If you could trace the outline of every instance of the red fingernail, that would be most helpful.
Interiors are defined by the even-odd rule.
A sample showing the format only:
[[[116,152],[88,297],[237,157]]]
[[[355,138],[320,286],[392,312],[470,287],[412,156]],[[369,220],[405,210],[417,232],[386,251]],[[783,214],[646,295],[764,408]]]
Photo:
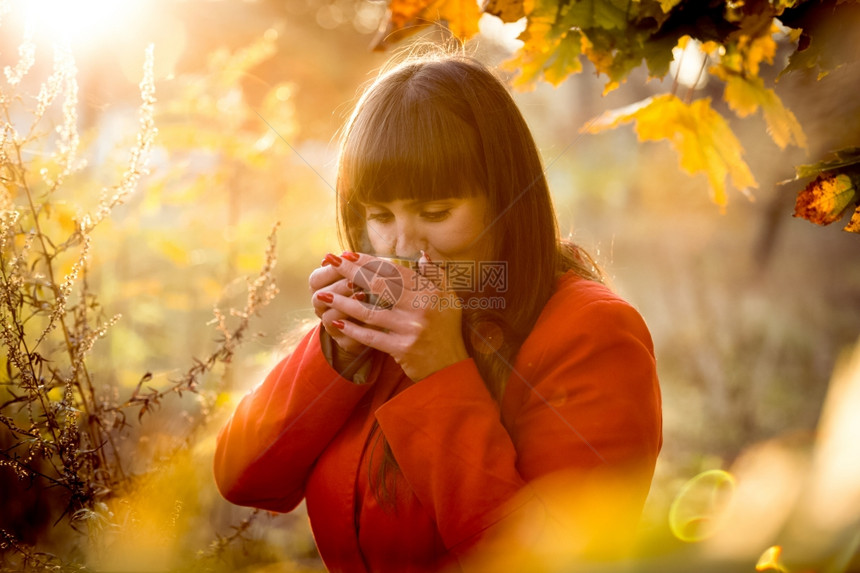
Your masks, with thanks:
[[[316,295],[318,299],[325,303],[329,303],[333,302],[333,297],[332,293],[326,292],[320,292]]]
[[[329,262],[327,258],[324,258],[321,262],[321,266],[325,266],[329,265]]]
[[[326,255],[324,260],[329,262],[328,263],[336,267],[340,265],[342,261],[341,258],[337,256],[330,253]]]
[[[343,330],[344,326],[345,326],[343,321],[341,320],[335,320],[331,322],[333,326],[341,330]]]
[[[360,301],[364,301],[366,298],[366,296],[364,292],[359,291],[353,294],[353,298],[356,300]]]
[[[347,283],[347,287],[350,289],[354,289],[354,283],[352,281],[348,281]]]
[[[347,252],[343,252],[341,256],[345,259],[350,260],[348,261],[356,262],[358,261],[360,257],[357,253],[346,251]]]

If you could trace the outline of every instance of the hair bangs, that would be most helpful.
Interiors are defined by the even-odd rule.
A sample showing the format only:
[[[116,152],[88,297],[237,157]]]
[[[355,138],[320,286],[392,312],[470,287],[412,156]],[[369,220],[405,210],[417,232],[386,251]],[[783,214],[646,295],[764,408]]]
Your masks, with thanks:
[[[367,105],[353,121],[341,158],[339,185],[343,185],[347,200],[363,203],[383,203],[398,200],[433,200],[451,197],[465,197],[474,195],[486,187],[486,170],[482,144],[475,127],[459,114],[445,107],[442,101],[432,97],[421,98],[416,101],[393,94],[387,105]]]

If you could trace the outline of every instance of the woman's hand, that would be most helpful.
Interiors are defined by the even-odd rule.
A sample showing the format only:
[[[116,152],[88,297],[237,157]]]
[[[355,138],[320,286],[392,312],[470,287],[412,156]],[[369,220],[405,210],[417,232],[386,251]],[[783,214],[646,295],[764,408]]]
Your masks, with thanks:
[[[327,302],[335,295],[346,298],[359,294],[358,298],[363,298],[359,293],[355,293],[349,282],[331,263],[333,255],[329,255],[323,261],[322,266],[314,270],[309,277],[309,285],[312,296],[312,304],[316,315],[321,319],[323,327],[344,354],[343,358],[355,358],[365,349],[365,345],[348,336],[344,331],[331,325],[334,321],[347,319],[351,317],[330,306]]]
[[[344,291],[332,290],[331,302],[324,303],[330,309],[324,312],[327,319],[331,317],[331,330],[339,330],[341,336],[358,344],[374,348],[391,355],[409,377],[416,381],[468,357],[461,332],[462,314],[461,302],[453,292],[449,292],[412,270],[366,254],[344,253],[342,257],[327,256],[331,264],[325,268],[327,278],[333,272],[378,297],[381,305],[391,305],[386,307],[371,305],[351,297]],[[327,313],[338,312],[337,319]]]

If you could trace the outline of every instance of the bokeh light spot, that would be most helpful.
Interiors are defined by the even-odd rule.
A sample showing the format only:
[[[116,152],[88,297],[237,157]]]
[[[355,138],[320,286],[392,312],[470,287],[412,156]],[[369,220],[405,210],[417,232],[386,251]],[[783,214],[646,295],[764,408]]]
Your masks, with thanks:
[[[781,564],[780,559],[782,551],[782,547],[778,545],[768,548],[761,556],[756,565],[756,571],[765,571],[769,570],[786,571],[785,567]]]
[[[482,322],[474,326],[470,336],[472,345],[476,352],[483,354],[489,354],[498,350],[501,346],[504,338],[502,330],[497,324],[490,322]]]
[[[292,85],[288,84],[283,84],[277,87],[275,94],[277,100],[283,102],[289,100],[292,94]]]
[[[345,21],[345,18],[342,10],[338,5],[332,4],[320,6],[316,13],[316,20],[319,26],[326,29],[332,29],[336,28]]]
[[[679,539],[686,542],[698,542],[710,537],[719,530],[734,494],[736,482],[731,474],[723,470],[709,470],[695,476],[683,486],[670,507],[669,516],[669,523],[672,533]]]

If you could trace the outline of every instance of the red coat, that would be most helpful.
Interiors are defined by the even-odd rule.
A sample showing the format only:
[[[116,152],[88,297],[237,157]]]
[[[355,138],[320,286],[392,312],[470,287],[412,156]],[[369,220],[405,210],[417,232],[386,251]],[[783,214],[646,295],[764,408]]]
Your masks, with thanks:
[[[355,385],[334,371],[321,352],[319,325],[241,403],[218,437],[214,474],[222,495],[233,503],[288,513],[304,499],[320,554],[330,571],[429,571],[457,561],[469,548],[478,547],[521,517],[553,512],[538,485],[544,476],[567,475],[565,493],[585,491],[587,483],[628,477],[627,503],[637,517],[646,496],[661,443],[661,404],[651,338],[639,313],[603,286],[568,273],[562,278],[517,357],[500,407],[488,392],[472,359],[464,360],[413,383],[387,354],[374,361],[367,385]],[[377,468],[383,456],[379,428],[389,442],[399,468],[395,483],[396,507],[381,505],[369,482],[368,464]],[[621,516],[608,516],[607,521],[621,527]]]

